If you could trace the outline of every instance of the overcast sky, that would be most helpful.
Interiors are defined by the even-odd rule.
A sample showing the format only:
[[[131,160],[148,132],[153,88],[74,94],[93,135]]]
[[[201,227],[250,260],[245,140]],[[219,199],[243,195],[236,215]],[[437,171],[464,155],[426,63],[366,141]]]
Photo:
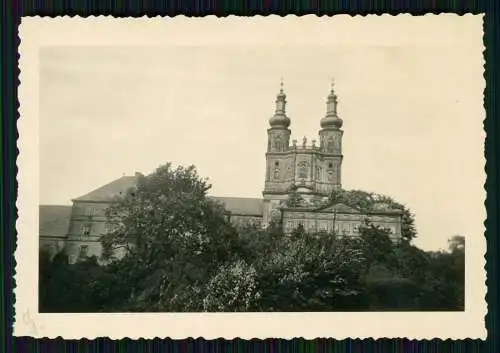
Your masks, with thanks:
[[[447,45],[351,46],[341,45],[333,47],[295,45],[277,46],[101,46],[45,47],[40,52],[40,203],[45,204],[70,204],[71,200],[126,174],[131,175],[137,171],[148,173],[167,161],[184,165],[195,164],[201,175],[209,178],[213,186],[211,194],[221,196],[260,197],[264,183],[268,120],[272,115],[281,76],[288,102],[287,112],[291,120],[292,138],[316,139],[320,120],[324,115],[331,78],[335,78],[339,103],[338,112],[344,123],[342,184],[345,189],[360,189],[389,195],[409,206],[415,214],[419,237],[416,244],[427,249],[445,248],[448,238],[457,233],[469,236],[482,236],[483,161],[482,104],[482,62],[470,62],[470,50],[476,50],[468,42]]]

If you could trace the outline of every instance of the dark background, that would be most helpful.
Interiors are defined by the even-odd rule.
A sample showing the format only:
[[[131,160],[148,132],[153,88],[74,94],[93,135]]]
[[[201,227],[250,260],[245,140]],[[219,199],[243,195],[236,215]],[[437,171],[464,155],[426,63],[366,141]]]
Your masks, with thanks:
[[[346,1],[291,1],[200,1],[111,1],[107,0],[95,1],[25,1],[7,0],[1,2],[0,12],[2,25],[0,36],[2,45],[1,56],[1,95],[0,105],[2,118],[1,135],[2,166],[0,170],[0,197],[2,201],[0,211],[1,236],[0,253],[2,268],[0,306],[0,327],[3,333],[0,337],[0,351],[6,352],[233,352],[359,352],[500,352],[498,340],[498,267],[499,234],[498,227],[499,204],[498,167],[499,136],[498,105],[500,98],[498,83],[500,28],[499,0],[471,1],[460,0],[450,1]],[[410,13],[416,15],[441,12],[466,13],[484,13],[485,73],[487,84],[484,97],[487,116],[484,124],[487,133],[486,144],[487,199],[486,204],[488,216],[486,223],[488,288],[488,314],[486,318],[488,337],[487,341],[473,340],[454,341],[448,340],[412,341],[404,339],[362,340],[351,339],[339,341],[331,339],[306,340],[298,338],[291,340],[270,339],[245,341],[239,339],[228,341],[222,339],[209,341],[198,338],[183,340],[129,340],[113,341],[107,338],[92,340],[37,340],[25,337],[17,338],[12,337],[12,330],[15,299],[13,295],[15,263],[13,254],[16,246],[15,222],[17,213],[15,206],[16,194],[16,141],[17,137],[16,122],[18,116],[17,87],[18,83],[17,52],[19,41],[17,30],[21,16],[48,16],[77,15],[81,16],[112,15],[117,17],[140,16],[171,16],[182,14],[189,16],[215,15],[219,16],[236,15],[244,16],[277,14],[282,15],[293,14],[298,15],[313,14],[322,15],[349,14],[353,15]]]

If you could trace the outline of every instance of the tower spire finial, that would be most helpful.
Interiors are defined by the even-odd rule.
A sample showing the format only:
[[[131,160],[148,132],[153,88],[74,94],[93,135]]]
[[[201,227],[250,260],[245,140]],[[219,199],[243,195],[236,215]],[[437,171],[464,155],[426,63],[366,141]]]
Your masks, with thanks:
[[[288,128],[290,124],[290,119],[286,115],[286,95],[284,92],[283,83],[283,79],[281,76],[280,81],[280,90],[276,98],[276,107],[274,116],[270,120],[271,126],[280,127],[284,127]]]
[[[327,107],[326,116],[321,120],[321,124],[322,128],[333,127],[339,129],[342,125],[342,121],[337,115],[337,109],[338,99],[334,89],[335,85],[334,79],[332,77],[331,81],[331,85],[330,92],[327,98]]]

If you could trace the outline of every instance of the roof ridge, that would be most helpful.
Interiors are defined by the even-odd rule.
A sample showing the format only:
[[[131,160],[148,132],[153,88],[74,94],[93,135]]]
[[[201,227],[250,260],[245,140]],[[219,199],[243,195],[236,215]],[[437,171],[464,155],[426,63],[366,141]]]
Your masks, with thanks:
[[[132,176],[128,175],[124,175],[101,186],[96,188],[89,192],[85,194],[78,197],[72,199],[72,201],[98,201],[102,199],[102,198],[106,198],[112,195],[108,195],[117,193],[112,190],[107,190],[114,184],[120,183],[125,180],[132,180],[137,181],[137,174]],[[120,187],[120,189],[125,189],[125,190],[129,188],[135,185],[135,181],[134,184],[132,184],[127,187]],[[100,192],[106,191],[107,195],[99,195],[99,191]],[[120,192],[125,191],[124,190],[120,190]],[[94,197],[97,199],[92,199]]]

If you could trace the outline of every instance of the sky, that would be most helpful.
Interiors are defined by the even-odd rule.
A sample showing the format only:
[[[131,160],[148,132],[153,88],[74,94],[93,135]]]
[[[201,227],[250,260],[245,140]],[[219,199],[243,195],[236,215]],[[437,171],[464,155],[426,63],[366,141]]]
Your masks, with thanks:
[[[320,120],[326,113],[326,100],[333,77],[339,101],[338,112],[344,122],[342,184],[345,189],[360,189],[388,195],[407,206],[414,212],[418,234],[415,244],[425,249],[447,248],[447,238],[455,235],[482,236],[483,192],[484,175],[482,114],[482,61],[470,61],[470,52],[475,49],[466,41],[446,44],[376,45],[348,45],[327,46],[298,44],[278,45],[239,45],[49,46],[39,52],[40,204],[71,204],[71,200],[124,175],[132,175],[136,172],[149,173],[166,162],[184,165],[195,164],[201,176],[208,177],[213,187],[210,193],[217,196],[261,197],[264,184],[267,131],[282,77],[287,98],[287,113],[291,120],[292,139],[317,139]]]

